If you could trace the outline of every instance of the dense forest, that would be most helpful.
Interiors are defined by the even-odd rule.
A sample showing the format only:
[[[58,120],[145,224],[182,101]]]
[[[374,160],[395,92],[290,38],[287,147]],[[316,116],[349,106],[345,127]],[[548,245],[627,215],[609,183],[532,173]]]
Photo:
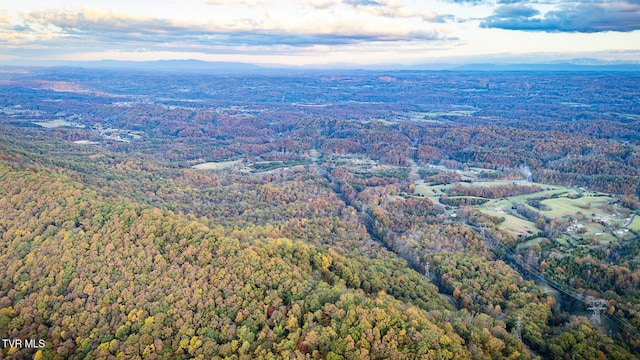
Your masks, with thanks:
[[[0,101],[0,336],[4,339],[44,339],[44,347],[2,347],[0,357],[48,359],[157,358],[278,358],[575,359],[594,358],[627,359],[640,357],[640,311],[637,211],[640,187],[640,114],[637,75],[530,73],[398,73],[381,81],[380,74],[361,72],[347,76],[318,73],[284,76],[201,75],[67,69],[8,70],[0,75],[4,96]],[[543,287],[540,278],[571,296],[607,299],[606,315],[619,322],[590,323],[586,305],[566,295],[556,296]],[[581,211],[568,219],[557,208],[575,202]],[[501,213],[481,206],[500,203],[510,201]],[[529,233],[505,226],[516,219]],[[594,232],[606,233],[606,240],[598,240]]]

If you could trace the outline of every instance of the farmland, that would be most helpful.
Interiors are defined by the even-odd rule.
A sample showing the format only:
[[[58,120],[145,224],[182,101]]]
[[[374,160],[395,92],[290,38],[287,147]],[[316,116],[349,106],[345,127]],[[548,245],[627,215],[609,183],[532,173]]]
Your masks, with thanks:
[[[587,231],[580,231],[581,236],[596,235],[602,238],[609,238],[614,231],[630,220],[630,211],[619,205],[617,198],[604,194],[571,187],[509,180],[483,182],[482,181],[446,184],[430,184],[420,180],[415,185],[415,195],[427,197],[434,202],[441,202],[441,198],[451,191],[454,185],[459,184],[475,187],[496,187],[508,185],[518,185],[527,184],[539,186],[542,190],[528,194],[509,196],[493,199],[483,199],[487,201],[474,207],[488,215],[503,218],[503,221],[499,224],[500,228],[518,237],[528,237],[541,231],[536,225],[534,220],[528,219],[514,210],[514,203],[526,204],[533,200],[541,204],[541,209],[535,209],[528,205],[522,205],[537,213],[536,217],[552,219],[569,224],[569,232],[575,232],[581,228]],[[456,212],[456,208],[448,207],[447,213],[452,214]],[[462,197],[458,196],[453,199],[479,199],[476,197]],[[636,226],[635,221],[630,227]]]
[[[191,166],[195,169],[202,170],[222,170],[230,168],[235,166],[242,162],[240,161],[242,160],[234,160],[234,161],[212,162],[201,163],[196,165]]]

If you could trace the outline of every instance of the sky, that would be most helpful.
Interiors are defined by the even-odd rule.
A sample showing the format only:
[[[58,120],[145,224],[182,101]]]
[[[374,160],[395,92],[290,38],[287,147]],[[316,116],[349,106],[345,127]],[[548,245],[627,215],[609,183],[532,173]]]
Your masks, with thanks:
[[[551,62],[572,59],[597,59],[604,62],[640,62],[640,0],[424,0],[420,1],[398,0],[155,0],[67,0],[7,0],[0,2],[0,64],[22,64],[36,61],[45,62],[103,60],[147,60],[190,59],[261,64],[328,66],[332,64],[351,64],[364,65],[387,64],[411,65],[428,63],[515,62]]]

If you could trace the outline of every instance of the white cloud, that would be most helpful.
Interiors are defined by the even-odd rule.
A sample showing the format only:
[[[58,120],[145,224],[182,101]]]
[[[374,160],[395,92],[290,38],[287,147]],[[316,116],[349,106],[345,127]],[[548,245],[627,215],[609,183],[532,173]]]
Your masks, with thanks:
[[[546,49],[550,52],[561,52],[570,50],[593,51],[638,49],[640,31],[623,34],[605,33],[581,36],[570,34],[560,36],[479,28],[480,20],[491,16],[504,0],[488,0],[473,6],[457,3],[453,0],[157,0],[150,2],[139,0],[30,0],[16,1],[0,10],[0,53],[18,58],[26,55],[36,57],[59,56],[76,57],[83,53],[93,56],[116,54],[121,57],[155,54],[165,58],[171,54],[196,58],[228,56],[245,59],[268,57],[278,62],[288,56],[295,61],[306,57],[310,60],[347,61],[349,54],[361,62],[393,58],[418,60],[439,57],[473,55],[504,52],[527,53]],[[536,0],[536,8],[543,14],[555,9],[558,4],[541,4]],[[519,9],[513,5],[497,13],[504,15],[506,9]],[[638,0],[615,0],[630,3]]]
[[[354,0],[350,1],[342,1],[347,5],[354,7],[359,11],[368,13],[377,17],[408,18],[420,18],[425,21],[432,21],[437,20],[441,17],[436,12],[420,10],[414,7],[406,6],[399,2],[391,0],[379,0],[375,1],[369,0]]]
[[[6,24],[10,22],[11,21],[11,17],[10,13],[6,10],[1,10],[0,8],[0,24]]]
[[[278,1],[272,0],[210,0],[206,2],[209,5],[219,5],[232,6],[236,6],[241,5],[239,6],[256,7],[267,7],[276,5]]]
[[[317,9],[326,9],[332,6],[336,5],[340,3],[340,1],[334,0],[308,0],[308,4],[313,7]]]
[[[297,45],[312,45],[316,42],[321,43],[328,43],[406,40],[431,40],[439,38],[439,29],[426,27],[422,21],[404,21],[373,12],[343,11],[308,11],[293,17],[286,11],[275,8],[250,16],[243,16],[238,13],[231,15],[224,13],[213,14],[199,22],[134,16],[121,12],[86,8],[60,10],[52,9],[21,14],[22,26],[16,30],[26,34],[38,35],[48,31],[59,36],[70,35],[99,38],[107,41],[110,36],[128,34],[132,36],[132,41],[137,36],[146,41],[157,42],[165,37],[169,40],[173,39],[218,38],[227,37],[231,45],[234,39],[249,39],[252,35],[259,41],[274,44],[281,38],[284,44],[290,43],[290,39],[299,38]]]

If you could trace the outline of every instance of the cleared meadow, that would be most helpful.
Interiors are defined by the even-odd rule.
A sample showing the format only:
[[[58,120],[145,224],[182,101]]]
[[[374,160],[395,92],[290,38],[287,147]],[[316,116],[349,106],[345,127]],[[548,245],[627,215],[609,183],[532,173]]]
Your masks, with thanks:
[[[212,162],[208,162],[192,166],[192,168],[199,170],[221,170],[229,168],[234,166],[242,162],[242,160],[234,160],[234,161]]]
[[[640,216],[636,216],[633,221],[628,227],[628,229],[629,229],[636,232],[640,232]]]
[[[541,187],[541,191],[533,193],[490,199],[485,204],[473,206],[485,214],[504,218],[503,222],[497,226],[515,236],[528,237],[541,231],[534,223],[511,211],[515,203],[521,203],[530,208],[527,204],[529,199],[538,199],[542,205],[548,206],[549,210],[536,210],[544,217],[554,219],[561,219],[565,222],[569,222],[580,212],[584,217],[577,223],[584,229],[578,233],[578,228],[555,240],[569,247],[584,242],[590,247],[589,243],[595,240],[600,244],[604,244],[615,241],[616,237],[612,233],[612,229],[599,223],[603,221],[609,224],[616,224],[623,220],[623,209],[618,205],[611,205],[617,201],[614,197],[571,187],[529,182],[509,180],[496,180],[483,182],[459,182],[464,186],[473,186],[484,187],[501,186],[514,184],[537,185]],[[421,180],[416,183],[415,194],[429,198],[435,203],[458,183],[446,184],[429,184]],[[636,217],[628,228],[634,231],[640,231],[640,217]],[[479,199],[471,196],[454,196],[448,195],[449,199],[465,198],[474,199]],[[540,240],[534,242],[528,241],[523,246],[527,247]],[[581,197],[575,198],[569,198],[574,195]],[[477,172],[483,169],[472,169]],[[592,222],[595,216],[596,221]]]
[[[570,216],[580,212],[587,216],[594,214],[597,216],[606,217],[610,216],[611,212],[602,209],[602,205],[607,205],[614,200],[612,197],[604,196],[584,196],[577,199],[571,199],[567,197],[563,197],[552,199],[543,200],[542,203],[550,207],[552,210],[541,211],[545,216],[553,218],[560,218]]]

